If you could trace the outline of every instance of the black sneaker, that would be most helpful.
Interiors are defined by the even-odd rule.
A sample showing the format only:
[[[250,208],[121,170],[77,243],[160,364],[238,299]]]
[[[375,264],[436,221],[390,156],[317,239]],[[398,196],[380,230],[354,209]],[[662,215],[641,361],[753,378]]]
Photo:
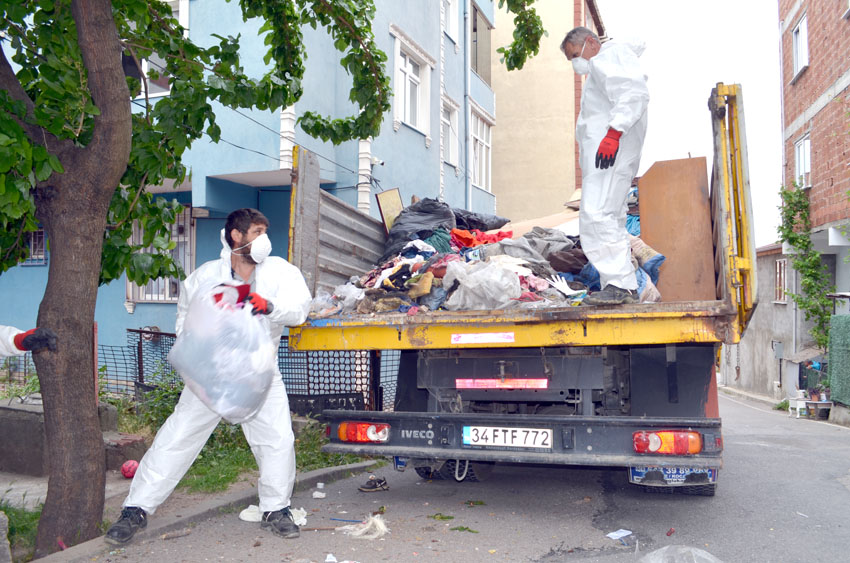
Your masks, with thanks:
[[[120,518],[108,530],[104,538],[106,542],[115,545],[121,545],[127,543],[134,535],[138,529],[144,529],[147,525],[147,515],[145,511],[138,507],[126,507],[122,509]]]
[[[603,290],[587,295],[580,304],[593,306],[600,305],[614,305],[638,303],[639,297],[636,290],[628,290],[609,284]]]
[[[271,512],[264,512],[261,524],[261,528],[271,528],[272,532],[287,539],[292,539],[300,537],[300,528],[295,524],[289,507]]]

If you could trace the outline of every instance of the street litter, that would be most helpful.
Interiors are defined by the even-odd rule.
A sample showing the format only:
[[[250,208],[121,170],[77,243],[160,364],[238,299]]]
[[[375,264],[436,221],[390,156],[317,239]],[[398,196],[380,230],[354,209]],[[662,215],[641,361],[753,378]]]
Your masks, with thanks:
[[[620,538],[626,537],[632,534],[632,532],[628,530],[623,529],[619,529],[619,530],[606,534],[606,536],[612,539],[617,540],[622,539]]]
[[[675,528],[670,528],[666,534],[667,536],[671,536],[675,531]]]
[[[808,516],[798,511],[796,513],[801,516],[807,518],[808,518]]]
[[[312,498],[317,499],[323,499],[327,496],[325,492],[321,491],[313,491],[312,496]]]
[[[358,491],[367,492],[388,491],[389,487],[387,483],[386,478],[382,477],[377,477],[374,475],[370,475],[370,476],[366,483],[358,487]]]
[[[358,521],[358,523],[335,527],[302,527],[300,531],[341,531],[346,534],[359,539],[377,539],[391,532],[386,523],[380,515],[373,515],[362,521]],[[330,520],[340,520],[332,518]]]
[[[190,535],[192,532],[192,528],[183,528],[185,529],[165,533],[160,536],[160,539],[165,540],[173,539],[182,537]]]

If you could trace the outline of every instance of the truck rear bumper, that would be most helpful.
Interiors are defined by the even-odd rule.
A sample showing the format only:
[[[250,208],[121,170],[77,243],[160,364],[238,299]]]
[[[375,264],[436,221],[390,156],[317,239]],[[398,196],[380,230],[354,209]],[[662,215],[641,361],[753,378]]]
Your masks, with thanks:
[[[323,451],[378,456],[395,456],[426,460],[458,459],[476,461],[597,466],[640,466],[718,468],[722,466],[721,419],[695,418],[588,417],[557,415],[503,415],[472,413],[397,413],[327,410],[323,414],[330,424],[330,443],[323,447]],[[684,456],[639,454],[634,451],[633,438],[634,431],[687,430],[700,432],[704,444],[702,453]],[[464,443],[464,427],[493,427],[503,429],[551,429],[551,442],[545,447],[472,446]],[[359,443],[342,441],[337,433],[341,422],[381,423],[389,425],[389,438],[383,443]]]

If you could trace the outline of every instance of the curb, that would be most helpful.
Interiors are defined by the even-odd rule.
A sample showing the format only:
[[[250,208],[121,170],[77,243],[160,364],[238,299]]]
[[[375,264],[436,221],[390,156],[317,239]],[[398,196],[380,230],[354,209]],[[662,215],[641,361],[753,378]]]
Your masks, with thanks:
[[[138,531],[134,537],[134,541],[150,539],[171,531],[183,529],[190,525],[218,515],[224,512],[233,511],[251,504],[256,504],[258,499],[255,488],[249,492],[241,491],[225,493],[208,500],[200,502],[190,509],[181,511],[181,515],[172,515],[153,518],[146,529]],[[373,460],[340,466],[324,468],[297,474],[293,493],[308,490],[320,482],[330,483],[368,470],[379,464],[381,460]],[[98,556],[122,547],[106,544],[101,536],[37,560],[49,563],[68,563],[89,561]]]
[[[718,391],[728,395],[743,399],[759,402],[772,408],[781,401],[765,395],[761,395],[741,390],[733,387],[723,386],[718,386]]]

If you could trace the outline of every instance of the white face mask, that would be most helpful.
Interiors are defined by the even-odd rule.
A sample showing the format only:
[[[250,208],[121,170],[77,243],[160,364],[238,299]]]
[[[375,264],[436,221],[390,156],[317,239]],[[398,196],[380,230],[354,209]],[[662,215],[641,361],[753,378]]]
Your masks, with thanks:
[[[586,46],[586,39],[579,56],[574,58],[571,60],[573,68],[576,73],[580,75],[585,75],[589,73],[590,68],[588,60],[583,58],[583,53]]]
[[[250,255],[251,259],[257,264],[261,263],[269,256],[272,249],[272,246],[267,234],[263,233],[256,238],[251,242],[240,247],[233,249],[233,253],[250,245],[251,246]]]

